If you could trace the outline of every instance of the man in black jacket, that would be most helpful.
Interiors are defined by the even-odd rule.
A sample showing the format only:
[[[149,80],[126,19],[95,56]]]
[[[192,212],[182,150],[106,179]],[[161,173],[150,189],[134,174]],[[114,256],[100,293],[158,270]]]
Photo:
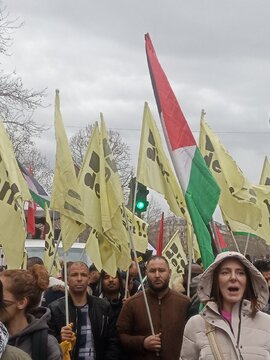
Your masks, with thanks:
[[[119,344],[116,333],[115,325],[112,320],[112,314],[110,304],[106,301],[87,294],[87,287],[89,279],[89,270],[86,264],[82,262],[72,262],[67,269],[67,279],[69,287],[69,318],[72,325],[66,325],[65,304],[65,298],[58,299],[49,305],[52,314],[49,326],[52,331],[57,338],[59,342],[66,340],[72,340],[73,331],[76,336],[76,342],[71,355],[71,360],[109,360],[118,359],[119,355]]]

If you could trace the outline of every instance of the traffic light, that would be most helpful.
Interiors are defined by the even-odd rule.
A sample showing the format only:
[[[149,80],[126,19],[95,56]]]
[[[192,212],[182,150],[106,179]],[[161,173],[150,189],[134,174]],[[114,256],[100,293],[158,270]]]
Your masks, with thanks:
[[[147,196],[149,192],[149,191],[146,186],[138,182],[137,187],[136,199],[135,208],[135,212],[140,213],[145,212],[149,203],[147,200]]]

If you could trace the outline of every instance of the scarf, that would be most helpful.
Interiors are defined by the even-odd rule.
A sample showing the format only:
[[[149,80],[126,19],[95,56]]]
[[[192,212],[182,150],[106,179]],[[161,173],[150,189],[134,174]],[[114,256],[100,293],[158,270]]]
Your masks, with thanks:
[[[2,322],[0,322],[0,359],[1,359],[6,347],[8,341],[9,335],[7,330],[5,326],[4,326]]]

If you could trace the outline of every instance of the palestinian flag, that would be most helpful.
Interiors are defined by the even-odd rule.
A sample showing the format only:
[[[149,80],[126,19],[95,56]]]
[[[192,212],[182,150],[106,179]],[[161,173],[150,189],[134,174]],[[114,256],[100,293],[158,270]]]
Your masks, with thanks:
[[[23,166],[18,160],[17,162],[22,174],[28,185],[29,190],[33,200],[36,203],[45,210],[45,205],[46,203],[49,208],[50,204],[50,200],[48,195],[44,189],[39,183]]]
[[[173,164],[185,198],[199,246],[204,267],[205,268],[211,264],[214,259],[212,247],[212,239],[206,226],[210,221],[217,205],[220,193],[220,189],[205,162],[202,156],[187,122],[184,116],[166,76],[158,60],[152,43],[149,34],[145,34],[146,46],[146,53],[150,75],[158,109],[164,133],[172,160]]]

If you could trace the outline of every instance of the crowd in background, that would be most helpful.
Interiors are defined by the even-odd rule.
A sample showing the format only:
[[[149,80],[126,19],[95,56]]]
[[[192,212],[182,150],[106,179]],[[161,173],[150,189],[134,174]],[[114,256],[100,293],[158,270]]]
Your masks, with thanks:
[[[34,257],[28,259],[27,270],[1,270],[0,275],[0,359],[14,359],[55,360],[62,359],[66,350],[72,360],[155,359],[165,360],[183,359],[270,359],[270,302],[269,298],[270,278],[270,262],[265,259],[256,260],[253,264],[248,257],[235,252],[225,252],[218,255],[214,263],[204,271],[200,261],[185,267],[183,275],[172,279],[168,261],[163,256],[152,256],[140,269],[145,284],[141,285],[136,261],[132,261],[127,272],[119,271],[113,277],[103,271],[99,272],[93,263],[89,268],[84,262],[67,262],[68,301],[65,297],[64,271],[57,277],[49,276],[40,258]],[[63,345],[70,344],[68,351]],[[66,307],[68,306],[68,322]]]

